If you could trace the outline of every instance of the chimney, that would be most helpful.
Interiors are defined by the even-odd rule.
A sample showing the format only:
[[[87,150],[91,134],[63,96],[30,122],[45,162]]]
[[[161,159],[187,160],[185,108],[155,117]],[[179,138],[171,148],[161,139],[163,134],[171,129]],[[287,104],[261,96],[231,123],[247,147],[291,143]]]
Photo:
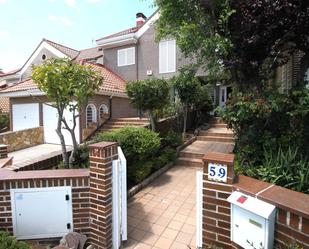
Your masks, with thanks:
[[[140,12],[136,14],[136,27],[140,27],[145,23],[147,18],[143,13]]]

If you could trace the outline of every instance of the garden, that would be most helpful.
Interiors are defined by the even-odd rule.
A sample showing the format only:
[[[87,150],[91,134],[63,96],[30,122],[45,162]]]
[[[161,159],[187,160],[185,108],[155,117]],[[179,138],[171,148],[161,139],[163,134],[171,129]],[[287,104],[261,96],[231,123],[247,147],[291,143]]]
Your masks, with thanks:
[[[184,54],[195,58],[196,63],[191,64],[198,71],[203,70],[207,72],[205,80],[210,85],[224,85],[232,87],[233,91],[224,109],[219,108],[215,111],[228,125],[235,133],[235,151],[237,168],[239,172],[249,176],[297,191],[309,194],[309,132],[309,95],[308,91],[309,45],[308,1],[274,1],[256,0],[241,1],[237,0],[225,1],[195,1],[193,5],[190,1],[157,0],[161,14],[157,27],[157,40],[168,37],[175,37],[179,47]]]

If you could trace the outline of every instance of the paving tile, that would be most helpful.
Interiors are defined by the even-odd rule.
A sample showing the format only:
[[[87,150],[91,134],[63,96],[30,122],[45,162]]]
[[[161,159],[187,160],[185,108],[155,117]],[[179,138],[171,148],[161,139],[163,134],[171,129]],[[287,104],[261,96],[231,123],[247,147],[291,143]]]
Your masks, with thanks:
[[[181,229],[181,231],[185,233],[192,234],[192,235],[195,234],[195,226],[187,224],[184,224]]]
[[[162,249],[169,249],[173,242],[173,240],[162,237],[160,237],[155,244],[155,247]]]
[[[168,228],[166,228],[162,234],[161,236],[169,239],[174,240],[176,237],[179,231],[177,230],[172,229]]]
[[[142,230],[136,228],[128,234],[128,237],[137,241],[141,241],[144,236],[146,232]]]
[[[158,239],[159,237],[158,235],[148,232],[147,231],[142,239],[143,243],[147,244],[151,246],[153,246]]]
[[[168,226],[170,228],[176,230],[180,230],[183,225],[183,222],[175,221],[171,221]]]
[[[151,232],[157,235],[161,235],[164,230],[165,230],[165,226],[161,226],[156,224],[153,224],[151,227]]]
[[[139,243],[133,248],[136,249],[150,249],[153,247],[144,243]]]
[[[172,249],[188,249],[188,246],[185,244],[175,241],[174,241],[171,247],[169,248]]]
[[[175,240],[176,241],[184,244],[189,245],[192,239],[193,235],[192,234],[182,233],[184,232],[179,232]]]
[[[155,223],[155,224],[167,227],[171,220],[172,219],[168,218],[162,216],[162,217],[159,218]]]
[[[176,214],[173,218],[173,220],[181,222],[185,222],[188,217],[188,216],[183,215],[179,214]]]

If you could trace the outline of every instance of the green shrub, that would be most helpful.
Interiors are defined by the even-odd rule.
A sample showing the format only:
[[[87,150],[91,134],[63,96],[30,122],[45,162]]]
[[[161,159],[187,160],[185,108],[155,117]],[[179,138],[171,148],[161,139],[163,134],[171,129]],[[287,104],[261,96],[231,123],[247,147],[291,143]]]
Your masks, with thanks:
[[[299,148],[299,153],[305,156],[309,153],[309,92],[306,88],[299,91],[294,91],[289,94],[281,94],[276,91],[269,90],[262,93],[254,93],[244,94],[240,93],[230,98],[224,110],[219,111],[223,119],[234,132],[236,137],[235,151],[239,156],[241,163],[245,165],[260,165],[264,153],[264,149],[268,150],[279,149],[279,147],[287,150],[289,145],[293,147]]]
[[[289,148],[288,150],[282,150],[281,148],[276,152],[265,150],[264,153],[264,157],[261,166],[257,167],[249,167],[243,172],[251,177],[259,179],[270,183],[297,191],[309,194],[309,162],[303,160],[299,157],[298,150]]]
[[[75,160],[72,166],[74,167],[72,168],[89,168],[89,149],[87,145],[80,145],[76,151],[75,152]]]
[[[151,161],[140,161],[133,164],[128,171],[128,180],[132,183],[136,184],[141,182],[145,179],[151,174],[153,166],[153,162]]]
[[[170,162],[174,161],[176,158],[176,150],[172,148],[168,147],[165,147],[167,148],[161,150],[158,156],[154,158],[153,169],[155,171],[163,167],[169,163]]]
[[[8,233],[1,231],[0,232],[0,249],[31,249],[30,246],[25,243],[21,242],[18,242],[14,237],[9,235]]]
[[[135,127],[130,127],[128,126],[111,132],[99,134],[95,139],[97,141],[113,141],[118,142],[121,147],[128,162],[128,166],[134,162],[141,161],[151,158],[152,155],[156,154],[160,147],[161,140],[158,134],[149,130],[145,128]]]
[[[164,138],[165,143],[168,145],[173,146],[171,147],[176,147],[182,144],[182,135],[173,131],[174,130],[170,130],[166,135]]]

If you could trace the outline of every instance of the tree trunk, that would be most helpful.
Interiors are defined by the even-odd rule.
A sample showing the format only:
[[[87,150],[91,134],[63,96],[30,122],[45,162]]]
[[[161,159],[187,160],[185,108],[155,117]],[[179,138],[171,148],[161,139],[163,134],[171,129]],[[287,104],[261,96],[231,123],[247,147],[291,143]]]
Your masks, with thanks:
[[[155,131],[155,118],[153,112],[149,112],[151,127],[152,131],[156,132]]]
[[[185,139],[185,137],[187,126],[187,122],[188,108],[188,104],[185,104],[184,107],[184,116],[183,131],[183,139]]]
[[[79,115],[76,115],[76,110],[77,109],[73,108],[73,114],[72,112],[73,120],[73,126],[71,129],[69,126],[65,119],[66,118],[62,118],[62,121],[66,128],[70,133],[72,139],[73,147],[73,148],[70,155],[69,160],[69,167],[72,168],[75,160],[75,154],[78,148],[78,145],[75,134],[76,122],[77,117],[79,117]]]
[[[61,127],[63,115],[63,108],[57,108],[58,112],[58,119],[56,132],[58,135],[61,143],[62,153],[64,167],[67,168],[69,167],[69,160],[66,148],[65,140],[61,130]]]

